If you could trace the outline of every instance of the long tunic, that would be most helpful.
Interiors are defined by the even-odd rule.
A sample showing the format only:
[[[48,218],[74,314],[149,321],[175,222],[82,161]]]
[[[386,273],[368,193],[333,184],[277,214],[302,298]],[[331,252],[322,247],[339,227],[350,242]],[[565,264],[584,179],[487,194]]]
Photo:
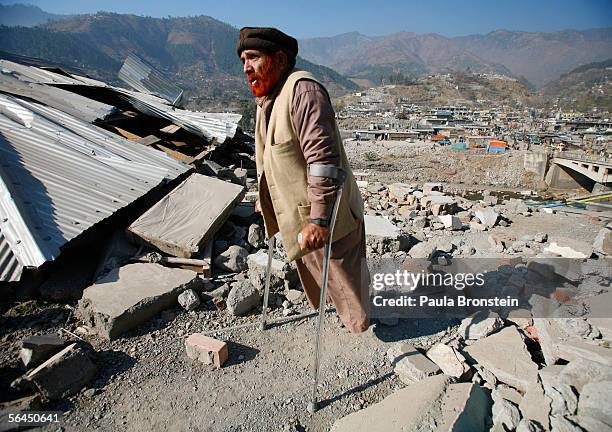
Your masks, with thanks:
[[[367,308],[369,276],[365,255],[365,235],[363,221],[359,221],[359,226],[351,233],[332,244],[328,289],[328,297],[333,302],[344,325],[352,332],[361,332],[368,328],[369,322]],[[301,80],[295,85],[292,107],[292,119],[294,128],[299,138],[300,146],[307,164],[320,163],[339,166],[339,157],[332,138],[332,132],[335,128],[334,110],[326,90],[316,82],[308,80]],[[322,272],[323,250],[319,249],[308,254],[296,261],[299,276],[309,302],[315,308],[319,307]],[[310,219],[329,219],[336,194],[333,183],[329,179],[308,176],[308,197],[311,204]],[[275,97],[285,81],[281,81],[271,95],[256,100],[262,109],[266,132]]]

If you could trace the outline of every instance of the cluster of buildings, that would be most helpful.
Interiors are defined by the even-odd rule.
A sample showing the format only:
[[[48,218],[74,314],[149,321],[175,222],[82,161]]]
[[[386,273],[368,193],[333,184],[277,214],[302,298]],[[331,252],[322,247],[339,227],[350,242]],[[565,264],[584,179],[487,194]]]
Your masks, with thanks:
[[[595,113],[589,114],[559,111],[551,112],[528,107],[516,108],[503,105],[476,108],[467,104],[428,106],[403,97],[390,97],[388,85],[355,93],[358,102],[343,107],[337,115],[342,126],[355,140],[385,140],[430,141],[444,144],[465,143],[464,149],[486,147],[492,142],[503,141],[507,148],[528,149],[535,145],[558,151],[576,150],[601,156],[612,154],[612,113]]]

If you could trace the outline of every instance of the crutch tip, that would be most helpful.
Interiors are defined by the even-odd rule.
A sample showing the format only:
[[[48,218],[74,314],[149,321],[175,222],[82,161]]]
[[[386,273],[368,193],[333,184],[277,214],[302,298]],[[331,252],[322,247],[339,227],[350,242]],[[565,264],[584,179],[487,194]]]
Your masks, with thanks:
[[[318,406],[316,402],[309,402],[307,408],[309,413],[313,414],[318,410]]]

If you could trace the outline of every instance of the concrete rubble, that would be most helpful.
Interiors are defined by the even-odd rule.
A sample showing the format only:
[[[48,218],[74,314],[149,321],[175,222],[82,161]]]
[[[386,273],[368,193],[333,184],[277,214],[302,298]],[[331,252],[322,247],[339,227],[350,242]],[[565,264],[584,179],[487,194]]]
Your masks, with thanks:
[[[243,187],[214,178],[198,174],[193,174],[148,210],[128,228],[128,232],[138,240],[146,244],[150,244],[165,252],[178,257],[190,258],[199,252],[201,247],[206,244],[229,216],[233,208],[240,202],[245,192]]]
[[[22,341],[22,347],[20,351],[19,356],[24,366],[31,368],[37,366],[52,355],[58,352],[67,345],[67,341],[63,338],[53,335],[33,335]]]
[[[224,342],[202,334],[196,333],[190,335],[185,341],[185,347],[187,356],[192,359],[208,365],[213,365],[217,368],[221,368],[223,364],[227,361],[229,354],[227,344]]]
[[[80,343],[72,343],[37,367],[31,370],[12,384],[13,387],[23,387],[27,385],[34,385],[38,391],[45,399],[50,400],[60,399],[77,393],[95,377],[97,373],[97,368],[90,358],[90,351]]]
[[[419,381],[429,376],[438,374],[442,372],[440,368],[426,356],[422,354],[412,345],[404,343],[391,348],[387,353],[388,358],[394,366],[394,372],[398,375],[402,382],[409,384],[415,381]]]
[[[130,264],[113,270],[84,291],[83,297],[79,302],[79,314],[84,322],[88,324],[101,337],[112,340],[129,330],[137,327],[148,320],[161,311],[175,305],[179,294],[188,289],[196,288],[201,285],[201,281],[195,272],[188,270],[167,268],[157,264]]]

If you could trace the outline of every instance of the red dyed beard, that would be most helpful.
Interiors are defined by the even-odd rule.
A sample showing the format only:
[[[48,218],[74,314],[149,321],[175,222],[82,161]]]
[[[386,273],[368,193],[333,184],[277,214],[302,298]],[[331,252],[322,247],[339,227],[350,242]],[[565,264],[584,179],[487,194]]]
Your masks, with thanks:
[[[259,97],[264,96],[270,93],[276,84],[277,80],[276,73],[274,73],[272,65],[273,63],[272,58],[262,66],[262,70],[248,75],[248,84],[251,91],[255,97]]]

